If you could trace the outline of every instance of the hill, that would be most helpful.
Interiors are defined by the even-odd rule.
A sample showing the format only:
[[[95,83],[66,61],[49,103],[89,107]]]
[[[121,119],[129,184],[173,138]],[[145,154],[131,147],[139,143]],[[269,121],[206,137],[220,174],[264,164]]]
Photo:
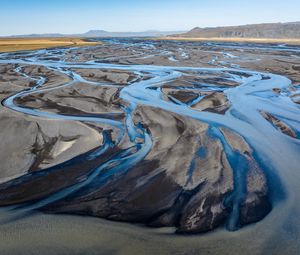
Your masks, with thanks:
[[[173,35],[173,37],[192,38],[265,38],[276,39],[274,38],[282,39],[286,39],[291,38],[300,39],[300,22],[291,22],[289,23],[272,23],[256,24],[237,26],[217,27],[213,27],[203,28],[197,27],[193,29],[186,33]]]
[[[8,37],[17,38],[55,38],[64,37],[71,38],[69,37],[76,38],[81,38],[102,37],[156,37],[167,36],[176,33],[182,33],[187,31],[160,31],[152,30],[140,32],[111,32],[103,30],[90,30],[90,31],[80,34],[61,34],[57,33],[37,34],[13,35]]]

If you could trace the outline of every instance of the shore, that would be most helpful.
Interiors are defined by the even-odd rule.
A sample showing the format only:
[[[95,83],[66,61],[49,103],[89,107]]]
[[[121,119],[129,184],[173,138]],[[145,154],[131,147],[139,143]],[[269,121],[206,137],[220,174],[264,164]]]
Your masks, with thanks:
[[[92,46],[100,44],[97,42],[90,42],[85,39],[79,38],[0,38],[0,52],[11,52],[27,50],[33,50],[50,48],[59,47],[68,47],[75,46],[73,47],[82,46]]]
[[[194,41],[205,42],[209,41],[220,42],[239,42],[258,43],[280,43],[294,45],[300,45],[300,39],[283,39],[277,38],[279,39],[263,38],[221,38],[217,37],[207,38],[185,37],[162,37],[160,38],[156,38],[153,40],[159,40],[178,41],[191,41],[196,42]]]

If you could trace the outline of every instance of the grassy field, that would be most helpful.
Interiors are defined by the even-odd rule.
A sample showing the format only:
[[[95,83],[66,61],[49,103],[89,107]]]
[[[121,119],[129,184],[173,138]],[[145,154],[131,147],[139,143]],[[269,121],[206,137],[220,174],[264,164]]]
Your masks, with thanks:
[[[217,37],[213,38],[203,38],[175,37],[162,37],[164,38],[159,38],[159,40],[169,40],[188,41],[202,41],[207,42],[205,41],[225,42],[240,42],[259,43],[283,43],[293,45],[300,45],[300,39],[279,39],[259,38],[221,38]]]
[[[79,38],[0,38],[0,52],[10,52],[26,50],[30,50],[50,48],[57,47],[67,47],[74,46],[72,47],[83,46],[90,46],[100,44],[96,42],[89,42],[83,39]]]

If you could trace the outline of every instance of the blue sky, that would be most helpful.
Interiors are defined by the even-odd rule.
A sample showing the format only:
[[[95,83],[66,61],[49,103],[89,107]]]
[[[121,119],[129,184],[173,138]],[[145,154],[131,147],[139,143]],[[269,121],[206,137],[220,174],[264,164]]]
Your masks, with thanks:
[[[22,34],[35,33],[51,33],[55,32],[64,33],[80,33],[85,32],[91,29],[102,29],[110,31],[129,31],[158,30],[187,30],[197,26],[215,26],[232,25],[267,22],[277,22],[300,21],[300,0],[147,0],[105,0],[107,1],[98,0],[0,0],[0,35]]]

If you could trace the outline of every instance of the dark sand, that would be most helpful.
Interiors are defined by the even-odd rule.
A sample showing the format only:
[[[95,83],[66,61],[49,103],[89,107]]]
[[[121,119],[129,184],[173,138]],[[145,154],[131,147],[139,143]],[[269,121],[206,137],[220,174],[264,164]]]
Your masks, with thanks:
[[[44,212],[81,213],[122,221],[138,221],[141,225],[109,221],[94,217],[59,214],[54,215],[31,211],[12,219],[7,207],[0,208],[0,254],[179,254],[296,254],[300,247],[299,187],[300,173],[287,169],[275,175],[283,181],[286,194],[285,198],[272,200],[272,210],[264,215],[259,222],[248,225],[235,232],[226,231],[223,224],[209,233],[194,235],[174,235],[175,227],[152,228],[144,226],[143,218],[160,208],[167,208],[180,189],[193,190],[199,184],[204,185],[203,192],[209,191],[212,184],[217,183],[220,190],[233,190],[233,174],[227,161],[223,157],[224,149],[221,143],[210,139],[206,134],[208,127],[206,123],[156,108],[139,105],[132,114],[134,124],[141,122],[151,134],[153,146],[145,161],[133,168],[131,172],[97,190],[92,196],[111,196],[109,202],[77,196],[42,208]],[[2,163],[0,170],[1,205],[7,205],[39,198],[59,188],[74,184],[79,179],[84,179],[92,168],[119,151],[134,145],[127,135],[113,150],[84,166],[72,167],[65,174],[37,179],[14,186],[6,185],[5,181],[27,173],[36,173],[65,161],[92,151],[104,143],[104,136],[107,131],[113,141],[117,141],[120,130],[108,124],[67,120],[50,120],[44,117],[32,117],[1,107],[0,116],[2,126],[0,159]],[[68,50],[62,55],[55,53],[40,58],[55,61],[63,57],[65,61],[74,62],[96,61],[100,63],[203,67],[240,68],[283,75],[293,81],[285,93],[286,98],[299,104],[300,62],[300,49],[296,47],[290,49],[269,45],[258,46],[245,44],[228,45],[162,41],[148,42],[128,40],[119,44],[105,44],[95,47]],[[124,70],[110,70],[73,68],[84,80],[68,86],[60,86],[71,81],[68,76],[56,71],[33,65],[22,64],[22,71],[31,77],[46,77],[45,88],[59,88],[18,97],[15,105],[37,109],[44,112],[74,116],[95,116],[125,122],[125,116],[119,105],[127,107],[129,103],[118,97],[121,89],[134,82],[149,79],[151,75],[144,73],[141,77],[136,73]],[[239,84],[220,75],[203,74],[199,79],[192,71],[185,71],[185,75],[176,80],[162,84],[162,94],[165,101],[177,104],[193,102],[190,107],[195,110],[224,116],[231,105],[223,91],[195,91],[195,87],[204,82],[216,84],[220,87],[232,88]],[[17,64],[0,64],[0,87],[2,100],[22,89],[34,86],[34,81],[16,72]],[[266,176],[260,168],[254,167],[247,180],[248,189],[247,206],[252,205],[249,201],[257,192],[266,195]],[[221,131],[231,148],[244,153],[255,166],[255,161],[251,156],[252,150],[240,135],[223,127]],[[278,134],[299,140],[292,126],[271,115],[260,112],[265,121],[275,126]],[[192,174],[192,180],[187,181],[186,172],[200,143],[211,152],[202,159],[194,162],[198,170]],[[143,187],[136,179],[144,183],[162,169],[168,169],[158,185]],[[291,156],[277,162],[284,170],[284,162],[300,162]],[[272,179],[273,184],[268,188],[275,193],[282,188]],[[164,193],[173,195],[161,203],[157,203]],[[134,201],[138,207],[135,211],[125,201]],[[21,53],[8,57],[18,59],[23,57]],[[274,95],[281,93],[281,89],[274,89]],[[161,225],[163,221],[159,219],[154,225]],[[104,212],[109,207],[113,212]],[[124,213],[117,213],[121,207]],[[141,216],[140,207],[145,211]],[[257,201],[259,205],[265,197]],[[199,97],[204,97],[199,101],[195,100]],[[179,92],[177,87],[184,87]],[[226,175],[226,182],[221,177]]]

